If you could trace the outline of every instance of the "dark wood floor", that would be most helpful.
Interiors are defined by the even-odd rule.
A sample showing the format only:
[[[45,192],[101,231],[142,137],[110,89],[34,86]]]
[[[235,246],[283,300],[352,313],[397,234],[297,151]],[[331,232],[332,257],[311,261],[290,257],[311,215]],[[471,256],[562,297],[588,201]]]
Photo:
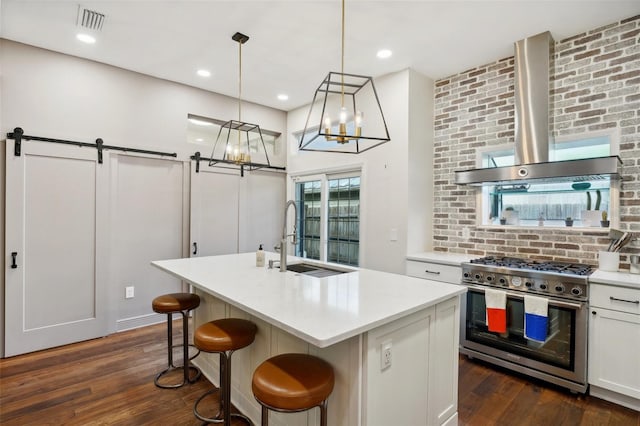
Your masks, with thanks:
[[[192,415],[192,407],[196,398],[211,386],[204,378],[195,384],[174,390],[158,389],[153,384],[154,374],[162,369],[165,362],[165,326],[159,325],[120,333],[103,338],[6,359],[0,360],[0,425],[66,424],[71,425],[191,425],[202,424]],[[577,396],[556,387],[460,357],[459,408],[460,426],[481,425],[611,425],[640,426],[640,413],[588,396]],[[212,413],[218,408],[212,403],[209,408]],[[234,425],[243,425],[238,419]],[[176,340],[180,333],[176,327]]]
[[[576,395],[562,388],[476,360],[469,360],[461,355],[459,373],[459,426],[514,425],[541,425],[546,426],[569,425],[601,425],[640,426],[640,413],[588,395]]]

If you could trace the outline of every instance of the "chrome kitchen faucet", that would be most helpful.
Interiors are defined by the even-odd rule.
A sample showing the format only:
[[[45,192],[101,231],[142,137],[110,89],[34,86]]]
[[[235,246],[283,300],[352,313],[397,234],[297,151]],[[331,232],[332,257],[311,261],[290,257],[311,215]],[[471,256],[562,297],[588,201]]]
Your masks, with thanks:
[[[297,219],[297,206],[294,200],[288,200],[285,206],[284,213],[283,227],[282,238],[280,244],[280,272],[287,272],[287,237],[292,236],[292,244],[296,245]],[[288,210],[291,205],[294,207],[294,218],[293,233],[287,235],[287,216]],[[269,261],[270,267],[272,267],[273,262]]]

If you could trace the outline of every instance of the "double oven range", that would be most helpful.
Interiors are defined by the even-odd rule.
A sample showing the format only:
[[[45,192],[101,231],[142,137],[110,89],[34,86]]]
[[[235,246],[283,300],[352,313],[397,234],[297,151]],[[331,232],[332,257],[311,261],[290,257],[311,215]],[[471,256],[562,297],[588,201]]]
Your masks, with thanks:
[[[488,256],[462,264],[462,283],[468,290],[462,309],[466,317],[461,322],[461,345],[460,352],[470,357],[484,360],[567,388],[574,392],[587,392],[588,277],[592,272],[590,265],[538,261],[507,257]],[[526,339],[524,335],[524,298],[526,294],[547,298],[548,305],[547,336],[544,342]],[[507,329],[505,333],[489,332],[486,323],[485,291],[488,287],[506,291]]]

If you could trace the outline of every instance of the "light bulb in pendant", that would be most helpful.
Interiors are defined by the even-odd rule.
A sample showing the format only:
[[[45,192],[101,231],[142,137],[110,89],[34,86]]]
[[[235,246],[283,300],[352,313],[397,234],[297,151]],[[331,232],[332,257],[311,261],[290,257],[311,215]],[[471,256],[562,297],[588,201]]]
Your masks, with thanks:
[[[343,138],[347,133],[346,129],[347,115],[347,110],[344,106],[340,109],[339,120],[339,132],[340,138],[338,141],[339,143],[343,143],[347,142],[347,139]]]
[[[331,120],[328,114],[327,113],[324,117],[324,130],[325,134],[330,134],[331,132]]]
[[[342,124],[346,124],[347,120],[347,117],[348,113],[346,107],[343,106],[340,110],[339,119],[339,123]]]
[[[361,111],[357,111],[355,117],[354,122],[355,120],[355,133],[356,137],[360,137],[361,136],[361,132],[363,120],[363,114]]]

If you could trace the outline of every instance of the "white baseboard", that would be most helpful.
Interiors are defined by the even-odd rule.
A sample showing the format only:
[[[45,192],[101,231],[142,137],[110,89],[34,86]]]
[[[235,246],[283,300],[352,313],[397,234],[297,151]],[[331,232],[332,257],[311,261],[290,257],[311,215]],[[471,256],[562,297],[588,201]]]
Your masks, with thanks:
[[[640,411],[640,400],[632,397],[615,392],[602,388],[590,384],[589,393],[590,395],[634,410]]]
[[[442,424],[442,426],[457,426],[458,424],[458,412],[455,412],[454,414]]]
[[[138,328],[159,323],[166,322],[166,314],[152,313],[150,314],[142,315],[128,318],[120,319],[116,321],[116,332],[119,332]]]

